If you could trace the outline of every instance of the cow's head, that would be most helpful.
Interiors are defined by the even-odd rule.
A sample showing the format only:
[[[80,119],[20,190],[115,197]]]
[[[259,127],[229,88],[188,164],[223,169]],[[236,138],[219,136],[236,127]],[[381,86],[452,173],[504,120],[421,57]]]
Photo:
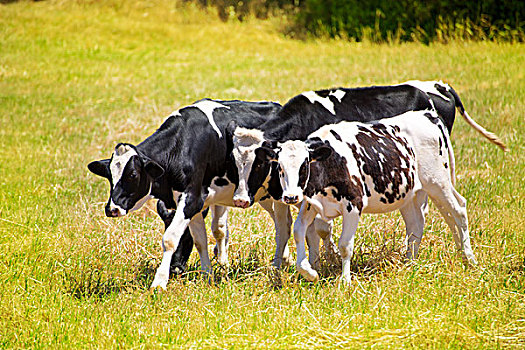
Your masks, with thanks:
[[[235,126],[232,134],[233,140],[233,150],[232,152],[238,172],[239,178],[239,183],[234,195],[233,200],[236,207],[247,208],[254,202],[254,198],[257,192],[263,185],[266,180],[269,176],[271,168],[270,162],[257,158],[255,152],[259,147],[265,143],[262,131],[255,129],[247,129]]]
[[[332,154],[332,148],[319,139],[310,139],[304,142],[296,140],[288,141],[281,144],[277,147],[265,147],[264,145],[256,150],[257,158],[272,162],[277,162],[280,181],[283,190],[282,201],[287,204],[295,204],[303,200],[303,193],[307,185],[310,174],[310,162],[325,160]]]
[[[95,174],[107,178],[110,183],[110,197],[105,208],[106,217],[117,217],[126,215],[130,211],[138,210],[150,197],[153,181],[164,174],[164,170],[158,163],[139,153],[133,145],[120,143],[116,147],[114,152],[111,158],[92,162],[88,164],[88,169]]]

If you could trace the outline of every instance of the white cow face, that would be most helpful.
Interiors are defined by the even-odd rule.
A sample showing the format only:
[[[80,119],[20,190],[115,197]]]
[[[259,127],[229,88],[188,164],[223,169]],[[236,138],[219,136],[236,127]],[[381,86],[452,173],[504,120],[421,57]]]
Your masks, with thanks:
[[[248,129],[237,127],[233,135],[233,145],[234,147],[232,152],[238,172],[239,179],[239,183],[233,198],[234,203],[236,207],[246,208],[253,204],[255,195],[269,174],[270,170],[269,162],[265,164],[256,158],[255,150],[263,144],[264,139],[262,131],[254,129]]]
[[[162,175],[164,171],[160,165],[144,156],[138,154],[134,146],[127,144],[118,144],[111,159],[106,159],[92,162],[88,165],[88,169],[95,174],[107,178],[110,183],[110,197],[105,208],[106,217],[117,217],[126,215],[128,212],[140,209],[145,202],[150,198],[151,189],[153,181]]]
[[[313,142],[309,140],[306,142],[294,140],[284,142],[275,148],[262,147],[257,150],[258,157],[271,161],[277,162],[278,166],[280,181],[283,190],[282,201],[287,204],[295,204],[303,200],[303,193],[307,185],[310,175],[310,163],[316,161],[324,160],[330,156],[332,152],[332,148],[317,140]]]

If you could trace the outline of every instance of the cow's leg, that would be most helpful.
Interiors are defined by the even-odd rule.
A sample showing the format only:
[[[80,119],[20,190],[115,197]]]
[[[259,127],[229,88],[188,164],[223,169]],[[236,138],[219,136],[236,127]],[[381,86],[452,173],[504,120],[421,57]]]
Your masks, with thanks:
[[[199,254],[201,265],[202,270],[208,275],[212,272],[211,263],[208,252],[208,246],[206,230],[204,219],[202,214],[200,213],[193,217],[189,224],[190,231],[192,235],[194,242],[196,248]]]
[[[180,197],[175,214],[171,223],[165,231],[162,240],[163,254],[161,262],[156,272],[154,280],[150,288],[152,289],[158,287],[166,289],[169,277],[170,262],[173,255],[179,244],[181,238],[184,232],[189,227],[190,219],[202,210],[202,201],[198,202],[199,196],[191,196],[184,192]]]
[[[320,243],[320,237],[316,231],[315,220],[308,227],[306,233],[306,241],[308,245],[309,255],[308,260],[313,269],[319,270],[320,260],[320,255],[319,251]]]
[[[320,239],[323,239],[323,245],[326,253],[331,262],[337,261],[338,250],[331,233],[333,225],[331,221],[325,221],[317,215],[313,223],[308,228],[306,234],[306,239],[309,250],[309,261],[311,265],[315,270],[319,270],[320,260]]]
[[[351,211],[343,210],[342,231],[341,236],[339,240],[339,250],[341,255],[342,261],[342,281],[348,284],[351,282],[350,267],[351,259],[353,255],[355,236],[360,216],[359,211],[354,207]]]
[[[179,242],[179,244],[174,254],[172,255],[171,266],[170,270],[172,274],[180,274],[184,272],[186,268],[189,258],[193,249],[193,239],[189,230],[190,229],[186,229],[184,233]],[[175,214],[175,210],[169,210],[165,204],[162,200],[158,200],[157,205],[157,212],[163,221],[165,225],[165,229],[167,229],[171,223]]]
[[[186,269],[189,258],[193,249],[194,243],[192,236],[189,229],[186,229],[180,240],[177,248],[175,252],[172,257],[171,264],[171,270],[172,274],[182,274]]]
[[[291,225],[292,219],[289,206],[277,201],[269,200],[265,200],[258,203],[269,213],[273,220],[275,225],[276,234],[275,238],[276,242],[276,249],[272,263],[275,268],[281,268],[281,266],[289,266],[293,263],[289,251],[288,242],[290,237]]]
[[[434,202],[438,208],[451,230],[456,244],[457,249],[462,251],[463,263],[476,265],[477,261],[471,247],[468,226],[468,220],[466,206],[466,199],[459,194],[452,186],[451,183],[447,183],[431,187],[428,192],[430,197]]]
[[[309,206],[306,200],[304,200],[294,225],[294,239],[296,244],[297,256],[297,261],[296,263],[297,269],[302,276],[309,281],[315,282],[319,279],[318,274],[311,266],[306,257],[305,240],[306,232],[308,228],[314,221],[316,214],[315,210],[311,208],[308,209]]]
[[[228,207],[220,206],[216,205],[211,207],[212,215],[212,220],[211,227],[213,235],[216,241],[216,245],[214,250],[219,264],[224,265],[228,265],[228,254],[227,250],[229,238],[229,232],[227,220],[228,218]]]
[[[314,222],[315,229],[319,237],[323,239],[323,243],[324,249],[328,257],[333,261],[338,261],[339,252],[337,246],[334,241],[332,233],[333,225],[333,221],[326,221],[317,216]]]
[[[428,206],[428,197],[425,191],[418,191],[410,202],[400,210],[401,213],[405,222],[406,230],[406,236],[405,240],[406,254],[406,259],[412,259],[417,257],[419,248],[421,241],[425,224],[425,212]]]

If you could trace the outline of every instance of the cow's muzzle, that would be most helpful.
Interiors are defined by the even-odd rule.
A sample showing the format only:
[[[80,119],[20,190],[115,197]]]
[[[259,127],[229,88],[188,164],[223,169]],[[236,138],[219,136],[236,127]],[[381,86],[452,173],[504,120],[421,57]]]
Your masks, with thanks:
[[[105,213],[107,217],[119,217],[124,216],[126,215],[126,211],[121,208],[117,206],[113,206],[107,205],[105,208]]]
[[[238,197],[234,197],[233,200],[234,205],[237,207],[245,209],[249,207],[250,205],[250,200],[245,198]]]
[[[295,195],[286,195],[284,196],[283,197],[283,202],[285,202],[287,204],[296,204],[299,200],[299,196]]]

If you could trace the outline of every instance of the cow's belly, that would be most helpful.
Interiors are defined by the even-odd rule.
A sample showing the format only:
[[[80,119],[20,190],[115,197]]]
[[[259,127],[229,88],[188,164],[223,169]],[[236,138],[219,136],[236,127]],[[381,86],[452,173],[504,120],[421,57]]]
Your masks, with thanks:
[[[397,210],[405,206],[407,202],[412,201],[416,192],[421,189],[420,183],[416,178],[415,185],[413,188],[403,192],[391,203],[384,194],[373,191],[371,192],[371,196],[364,199],[363,204],[364,204],[362,213],[374,213],[372,214],[385,213]]]
[[[409,192],[405,197],[398,200],[396,200],[392,203],[384,203],[379,200],[379,198],[374,198],[370,197],[366,202],[366,205],[363,206],[363,213],[377,214],[381,213],[385,213],[397,210],[403,207],[409,201],[413,199],[413,192]]]

